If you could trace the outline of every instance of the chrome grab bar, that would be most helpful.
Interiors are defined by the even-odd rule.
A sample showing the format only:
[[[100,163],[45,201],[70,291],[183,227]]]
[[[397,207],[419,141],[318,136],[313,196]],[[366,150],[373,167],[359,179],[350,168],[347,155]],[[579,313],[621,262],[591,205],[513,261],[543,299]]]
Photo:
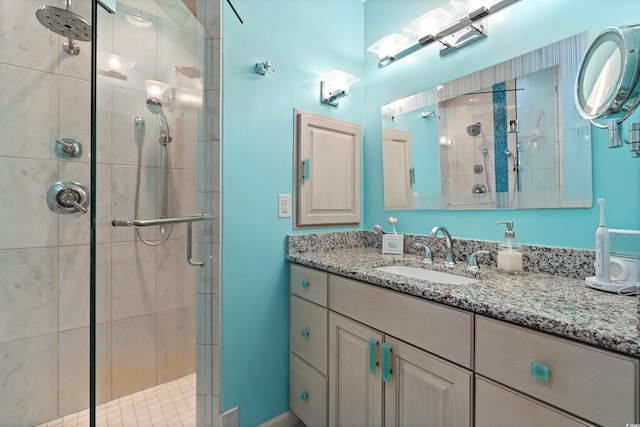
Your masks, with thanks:
[[[187,260],[190,265],[202,267],[205,265],[204,262],[194,261],[192,257],[192,225],[194,222],[209,221],[216,219],[214,215],[201,214],[197,214],[192,216],[186,217],[163,218],[146,220],[135,219],[131,220],[122,220],[116,219],[112,220],[112,225],[115,227],[142,227],[155,226],[168,224],[187,223]]]

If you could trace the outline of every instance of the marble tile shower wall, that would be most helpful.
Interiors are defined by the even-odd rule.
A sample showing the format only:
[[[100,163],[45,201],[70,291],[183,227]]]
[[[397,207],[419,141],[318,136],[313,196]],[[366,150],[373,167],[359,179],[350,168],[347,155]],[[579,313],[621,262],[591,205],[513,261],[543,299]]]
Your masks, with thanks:
[[[220,240],[219,221],[212,222],[198,225],[198,251],[207,264],[197,272],[196,304],[197,321],[196,350],[198,371],[196,377],[196,425],[200,427],[216,425],[221,425],[221,389],[220,385],[221,369],[220,305]],[[197,0],[195,4],[197,16],[204,28],[203,41],[199,46],[198,58],[200,62],[198,69],[207,70],[202,77],[204,106],[198,112],[197,158],[197,204],[199,211],[220,216],[221,182],[220,172],[221,158],[220,104],[221,98],[221,0]]]
[[[202,90],[201,79],[174,74],[174,67],[198,67],[197,59],[214,46],[180,0],[161,7],[152,1],[130,0],[119,2],[116,16],[100,10],[98,50],[132,58],[136,63],[123,80],[100,75],[98,83],[98,143],[97,318],[98,402],[103,402],[195,371],[196,325],[196,290],[208,290],[209,300],[198,294],[198,304],[212,319],[219,300],[209,284],[217,274],[217,223],[199,227],[198,256],[211,261],[201,274],[185,262],[186,234],[184,225],[175,226],[170,241],[152,248],[139,242],[131,229],[113,229],[110,219],[133,217],[137,155],[133,129],[134,117],[140,115],[146,120],[142,175],[141,217],[152,218],[159,215],[160,169],[157,118],[146,109],[145,79],[161,80],[178,88],[173,108],[166,108],[174,139],[171,148],[174,177],[176,215],[189,215],[199,211],[218,212],[219,188],[212,179],[217,173],[215,150],[220,148],[206,131],[200,106],[187,102]],[[46,190],[56,181],[76,181],[90,186],[90,43],[80,43],[80,56],[72,57],[60,50],[65,39],[39,25],[34,14],[43,0],[0,1],[0,80],[3,92],[0,102],[0,179],[0,277],[0,414],[7,425],[32,425],[88,407],[89,383],[88,347],[89,343],[89,216],[59,216],[46,209]],[[84,144],[85,153],[80,160],[62,161],[55,156],[53,142],[58,137],[74,137]],[[89,1],[73,2],[73,11],[88,18],[91,14]],[[148,230],[145,237],[157,239],[156,230]],[[52,0],[52,4],[64,7],[64,1]]]

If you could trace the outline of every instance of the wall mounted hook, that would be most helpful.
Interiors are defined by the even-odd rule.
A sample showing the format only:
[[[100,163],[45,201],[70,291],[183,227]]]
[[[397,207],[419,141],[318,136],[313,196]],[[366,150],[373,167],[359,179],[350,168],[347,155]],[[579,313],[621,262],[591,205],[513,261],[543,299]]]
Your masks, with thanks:
[[[268,73],[274,73],[275,69],[272,64],[268,61],[264,61],[264,62],[255,64],[255,70],[256,74],[260,74],[260,75],[264,76]]]

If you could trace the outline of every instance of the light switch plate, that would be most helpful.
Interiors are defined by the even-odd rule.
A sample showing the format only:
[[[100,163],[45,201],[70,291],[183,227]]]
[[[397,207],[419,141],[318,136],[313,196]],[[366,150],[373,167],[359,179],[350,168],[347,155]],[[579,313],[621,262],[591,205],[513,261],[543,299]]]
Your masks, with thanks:
[[[287,218],[291,217],[291,194],[278,194],[278,218]]]

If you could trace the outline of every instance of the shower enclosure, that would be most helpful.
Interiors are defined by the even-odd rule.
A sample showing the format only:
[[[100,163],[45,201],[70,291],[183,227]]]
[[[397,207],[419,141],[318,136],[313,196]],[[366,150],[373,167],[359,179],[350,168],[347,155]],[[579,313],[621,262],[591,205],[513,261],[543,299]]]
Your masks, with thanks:
[[[0,361],[0,425],[36,426],[64,417],[76,419],[78,425],[87,425],[93,416],[97,425],[107,425],[118,404],[121,425],[135,425],[127,402],[135,403],[135,396],[151,396],[144,390],[179,388],[185,411],[176,411],[176,406],[137,419],[138,425],[172,425],[172,421],[210,426],[219,410],[219,238],[217,218],[219,214],[219,1],[206,1],[209,11],[195,10],[195,2],[176,0],[120,0],[111,14],[94,0],[0,0],[0,83],[3,95],[0,99]],[[82,35],[93,26],[96,37]]]

